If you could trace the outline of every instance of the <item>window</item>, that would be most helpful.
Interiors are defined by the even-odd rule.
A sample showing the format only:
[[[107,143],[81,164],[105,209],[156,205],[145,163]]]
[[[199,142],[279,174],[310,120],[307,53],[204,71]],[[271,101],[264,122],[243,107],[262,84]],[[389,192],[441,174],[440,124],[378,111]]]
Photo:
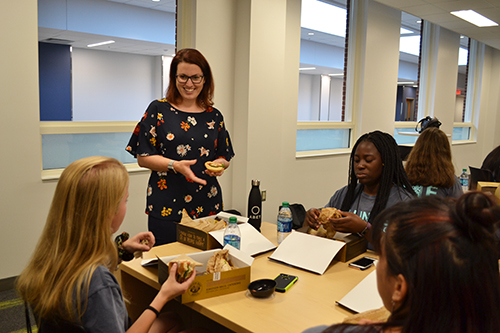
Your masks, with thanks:
[[[135,159],[124,150],[132,131],[149,103],[154,99],[163,97],[166,87],[162,75],[166,66],[167,76],[171,56],[175,51],[175,2],[170,4],[144,3],[139,7],[111,1],[84,1],[61,3],[39,2],[40,103],[43,164],[42,179],[57,178],[62,169],[75,160],[86,156],[101,155],[114,157],[125,163],[135,163]],[[108,44],[92,47],[88,45],[97,42],[108,42]],[[53,62],[54,54],[58,54],[58,62]]]
[[[351,130],[348,116],[345,112],[346,62],[348,15],[348,1],[334,1],[302,0],[301,39],[299,78],[299,94],[297,120],[298,120],[297,143],[296,149],[297,153],[314,151],[322,153],[336,149],[350,147]]]
[[[411,144],[415,142],[418,134],[414,129],[414,122],[418,121],[418,100],[420,67],[421,39],[421,33],[422,19],[407,13],[401,12],[400,44],[398,78],[395,116],[396,126],[394,136],[398,144]],[[412,124],[406,124],[403,122],[412,122]]]
[[[479,97],[481,88],[482,65],[484,53],[484,45],[465,36],[461,36],[460,42],[456,102],[452,140],[456,142],[472,140],[474,133],[473,114],[479,112]]]

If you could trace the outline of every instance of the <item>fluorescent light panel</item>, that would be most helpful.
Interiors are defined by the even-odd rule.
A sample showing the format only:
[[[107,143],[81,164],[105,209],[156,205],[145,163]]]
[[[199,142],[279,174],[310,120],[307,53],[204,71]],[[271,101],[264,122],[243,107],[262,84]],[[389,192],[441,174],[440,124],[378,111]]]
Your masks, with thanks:
[[[306,67],[302,68],[299,68],[299,70],[314,70],[317,68],[315,67]]]
[[[115,41],[113,40],[108,40],[110,41],[106,41],[92,44],[87,45],[87,47],[92,48],[90,47],[94,47],[110,44],[115,43]]]
[[[454,11],[450,12],[451,14],[456,16],[462,19],[479,27],[483,27],[498,26],[498,23],[495,22],[472,10],[463,10],[459,11]]]

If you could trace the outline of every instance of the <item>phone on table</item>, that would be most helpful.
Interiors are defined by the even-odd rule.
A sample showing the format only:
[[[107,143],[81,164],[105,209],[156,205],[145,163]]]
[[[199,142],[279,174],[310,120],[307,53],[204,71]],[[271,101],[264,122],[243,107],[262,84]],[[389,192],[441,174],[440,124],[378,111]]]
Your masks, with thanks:
[[[349,267],[361,270],[365,270],[372,266],[376,260],[376,259],[368,257],[363,257],[353,262],[349,263]]]
[[[297,278],[299,277],[282,273],[281,273],[273,280],[275,280],[277,284],[275,290],[278,292],[285,292],[299,279]]]

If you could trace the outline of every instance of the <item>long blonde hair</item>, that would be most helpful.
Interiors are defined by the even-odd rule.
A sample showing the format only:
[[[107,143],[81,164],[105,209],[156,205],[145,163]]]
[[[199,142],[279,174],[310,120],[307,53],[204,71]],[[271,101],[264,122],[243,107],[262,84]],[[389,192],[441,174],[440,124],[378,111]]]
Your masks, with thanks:
[[[70,164],[63,172],[57,185],[45,227],[29,263],[17,280],[17,289],[21,297],[30,304],[38,317],[44,319],[59,318],[74,322],[79,321],[85,310],[90,278],[97,267],[102,264],[113,270],[117,264],[117,249],[112,239],[111,222],[128,187],[128,174],[123,164],[114,158],[94,156],[78,160]]]

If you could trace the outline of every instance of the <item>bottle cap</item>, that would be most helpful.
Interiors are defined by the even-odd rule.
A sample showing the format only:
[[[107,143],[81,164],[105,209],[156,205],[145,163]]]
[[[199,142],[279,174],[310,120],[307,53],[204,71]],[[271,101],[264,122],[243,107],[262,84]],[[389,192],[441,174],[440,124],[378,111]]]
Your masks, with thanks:
[[[237,223],[237,218],[233,216],[232,215],[229,219],[229,223],[231,224],[233,223]]]
[[[467,172],[466,171],[468,170],[464,168],[463,171]]]
[[[282,206],[285,207],[289,207],[289,202],[285,201],[283,203],[282,201]]]
[[[260,185],[260,181],[258,180],[252,180],[252,186],[259,186]]]

